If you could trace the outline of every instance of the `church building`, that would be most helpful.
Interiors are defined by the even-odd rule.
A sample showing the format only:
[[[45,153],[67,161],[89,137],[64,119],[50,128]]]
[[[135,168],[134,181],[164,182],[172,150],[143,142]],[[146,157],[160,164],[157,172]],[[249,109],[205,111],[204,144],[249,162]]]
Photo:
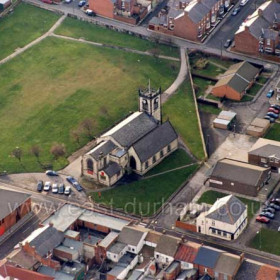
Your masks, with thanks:
[[[178,148],[178,136],[172,125],[169,121],[162,123],[161,104],[161,89],[155,90],[149,86],[147,89],[139,90],[139,111],[133,113],[96,139],[96,145],[93,149],[84,155],[82,159],[82,175],[92,179],[107,186],[111,186],[117,182],[127,172],[134,172],[142,176],[159,163]]]

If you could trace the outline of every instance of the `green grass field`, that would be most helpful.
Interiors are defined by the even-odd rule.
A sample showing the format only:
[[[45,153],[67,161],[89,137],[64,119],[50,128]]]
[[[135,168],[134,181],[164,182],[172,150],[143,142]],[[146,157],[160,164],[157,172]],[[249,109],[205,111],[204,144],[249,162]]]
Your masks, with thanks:
[[[204,154],[202,140],[199,132],[199,128],[197,116],[190,81],[185,81],[176,94],[170,97],[167,102],[163,106],[163,117],[165,120],[168,119],[171,121],[176,131],[180,134],[184,141],[195,157],[201,160],[205,157]]]
[[[209,105],[203,104],[198,104],[199,111],[212,114],[217,115],[221,112],[221,109],[220,108]]]
[[[149,78],[153,87],[160,87],[164,89],[171,85],[178,73],[178,63],[168,61],[111,49],[103,49],[84,44],[53,38],[48,38],[9,62],[0,66],[0,116],[1,120],[0,149],[0,171],[7,170],[8,172],[41,171],[41,166],[29,152],[31,145],[38,144],[42,149],[40,160],[44,164],[52,164],[54,169],[59,169],[66,164],[66,160],[54,161],[49,152],[51,145],[56,142],[65,144],[68,156],[89,140],[83,137],[78,145],[70,136],[71,130],[77,128],[80,122],[87,118],[97,120],[94,135],[97,135],[133,110],[137,109],[138,87],[147,85]],[[24,152],[21,165],[15,158],[10,157],[11,152],[16,146],[21,147]],[[189,107],[194,111],[192,102]]]
[[[188,167],[154,177],[137,181],[126,185],[118,186],[111,190],[102,192],[100,198],[98,193],[92,193],[92,197],[95,202],[101,203],[124,211],[128,213],[145,216],[150,216],[156,212],[170,196],[173,192],[174,193],[187,178],[197,170],[198,164],[193,165]]]
[[[23,47],[29,43],[42,35],[50,29],[54,23],[58,20],[59,16],[55,14],[45,10],[23,3],[21,3],[15,8],[14,12],[6,16],[0,20],[0,60],[6,57],[15,51],[15,49]]]
[[[262,228],[255,236],[251,241],[250,243],[250,247],[276,255],[280,255],[280,237],[279,232],[272,230],[264,228]]]
[[[269,130],[265,136],[265,138],[273,140],[280,141],[280,124],[278,123],[274,123]]]
[[[219,197],[220,198],[221,198],[227,195],[227,194],[211,190],[203,193],[201,197],[199,198],[198,203],[205,203],[213,205]],[[247,205],[248,209],[248,220],[252,219],[255,214],[257,213],[260,208],[261,205],[260,202],[258,202],[244,198],[240,197],[237,195],[235,196],[243,202],[243,203]]]
[[[178,48],[167,46],[168,45],[157,44],[147,40],[141,39],[131,35],[118,32],[86,22],[84,22],[74,19],[70,18],[66,18],[62,25],[56,29],[55,33],[66,36],[76,38],[82,38],[86,40],[91,41],[117,46],[140,50],[143,51],[149,51],[154,49],[158,50],[160,54],[175,57],[179,57],[179,53]]]

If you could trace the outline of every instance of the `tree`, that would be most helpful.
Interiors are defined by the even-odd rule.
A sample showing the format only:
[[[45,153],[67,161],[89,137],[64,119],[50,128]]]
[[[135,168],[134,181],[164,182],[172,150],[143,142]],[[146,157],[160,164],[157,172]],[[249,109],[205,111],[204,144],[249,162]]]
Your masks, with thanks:
[[[59,159],[57,158],[61,157],[65,156],[66,152],[66,149],[64,144],[56,143],[54,143],[51,148],[50,151],[50,153],[56,158],[54,159]]]
[[[30,148],[30,153],[36,157],[38,162],[39,160],[40,155],[41,151],[41,148],[37,145],[36,144],[34,145]]]
[[[23,153],[22,149],[18,147],[16,147],[12,152],[12,156],[18,159],[19,161],[20,163],[22,158]]]
[[[84,120],[83,120],[80,125],[80,127],[84,132],[87,137],[91,140],[94,138],[93,130],[95,129],[96,125],[96,121],[92,119],[88,118]]]
[[[80,128],[76,128],[78,129],[73,129],[70,133],[72,138],[79,144],[80,144],[80,140],[82,132]]]

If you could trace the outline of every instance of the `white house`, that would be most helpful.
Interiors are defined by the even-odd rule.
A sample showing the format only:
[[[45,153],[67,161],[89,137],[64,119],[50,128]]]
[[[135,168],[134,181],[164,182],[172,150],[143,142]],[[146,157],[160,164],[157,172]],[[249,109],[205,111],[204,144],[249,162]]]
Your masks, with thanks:
[[[227,240],[234,240],[238,238],[238,237],[246,227],[247,223],[247,206],[237,198],[233,195],[229,195],[217,200],[211,208],[207,211],[202,213],[198,216],[196,221],[197,231],[200,233],[212,236],[221,238]]]
[[[112,261],[117,263],[124,255],[127,251],[128,246],[127,245],[127,244],[119,242],[115,242],[117,243],[112,244],[108,249],[106,253],[107,259],[111,260]]]
[[[178,148],[178,136],[173,127],[169,121],[162,123],[161,114],[161,89],[155,90],[150,88],[143,90],[139,90],[139,111],[133,113],[117,124],[99,137],[96,141],[96,146],[82,157],[82,175],[108,186],[112,185],[118,181],[122,177],[126,171],[132,171],[140,175],[143,175],[159,163],[166,157]]]
[[[162,235],[161,233],[154,231],[150,230],[147,235],[145,239],[145,245],[150,246],[148,247],[156,248],[159,241]]]
[[[154,255],[156,262],[161,266],[166,266],[172,263],[174,260],[175,255],[179,246],[181,242],[181,239],[172,236],[166,235],[162,235],[158,243],[156,249],[155,247]]]
[[[144,240],[148,233],[148,230],[144,228],[140,227],[135,227],[125,226],[120,233],[117,241],[122,243],[127,244],[127,251],[134,254],[139,254],[144,245]]]

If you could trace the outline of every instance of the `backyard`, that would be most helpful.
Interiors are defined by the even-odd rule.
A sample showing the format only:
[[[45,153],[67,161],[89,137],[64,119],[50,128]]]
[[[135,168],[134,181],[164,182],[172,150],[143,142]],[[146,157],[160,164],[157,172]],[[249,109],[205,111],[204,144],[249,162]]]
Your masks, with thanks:
[[[185,180],[195,172],[199,165],[194,163],[192,165],[173,171],[149,178],[144,178],[138,181],[116,187],[110,190],[101,192],[101,195],[97,193],[92,193],[92,197],[95,202],[105,204],[106,206],[121,210],[133,214],[144,216],[150,216],[156,212],[164,203],[169,198],[171,194],[175,192]],[[168,158],[158,165],[155,169],[155,171],[150,171],[150,174],[169,170],[175,168],[169,163],[172,162],[177,163],[176,167],[180,164],[182,167],[191,162],[191,160],[185,152],[180,150],[172,155],[170,159]]]
[[[39,37],[50,29],[54,23],[58,20],[59,16],[55,14],[45,10],[23,3],[21,3],[14,10],[14,12],[0,19],[0,60],[13,53],[15,49],[20,48],[26,45],[32,41]],[[24,27],[24,33],[22,28],[22,27]]]
[[[206,203],[212,205],[215,203],[218,198],[221,198],[227,195],[229,194],[227,194],[211,190],[208,191],[204,192],[200,198],[199,197],[198,203]],[[256,213],[257,213],[260,208],[261,205],[260,202],[255,201],[240,197],[237,195],[235,196],[243,202],[243,203],[247,205],[248,213],[248,220],[252,219]]]
[[[50,153],[51,145],[56,142],[65,144],[67,156],[88,142],[89,138],[85,136],[77,141],[71,137],[71,131],[77,128],[83,120],[89,118],[94,121],[94,135],[97,135],[133,110],[137,109],[138,87],[147,85],[149,78],[153,87],[161,86],[164,90],[174,81],[178,72],[178,62],[170,61],[126,52],[118,50],[97,48],[86,44],[77,43],[55,38],[48,38],[21,55],[0,66],[0,116],[1,120],[0,151],[1,162],[0,171],[16,172],[29,171],[40,171],[44,168],[60,169],[68,163],[64,157],[56,161]],[[19,146],[22,152],[21,160],[11,157],[11,151]],[[38,159],[29,151],[33,145],[40,146],[40,155]],[[194,111],[193,103],[189,103],[190,108]]]
[[[160,54],[175,57],[179,57],[179,52],[177,48],[168,46],[167,45],[157,44],[147,40],[141,39],[137,37],[123,33],[112,30],[89,23],[70,18],[66,18],[60,27],[56,29],[55,33],[61,35],[76,38],[82,38],[86,40],[91,41],[102,43],[110,45],[135,49],[142,51],[153,51],[157,50],[158,54]]]

